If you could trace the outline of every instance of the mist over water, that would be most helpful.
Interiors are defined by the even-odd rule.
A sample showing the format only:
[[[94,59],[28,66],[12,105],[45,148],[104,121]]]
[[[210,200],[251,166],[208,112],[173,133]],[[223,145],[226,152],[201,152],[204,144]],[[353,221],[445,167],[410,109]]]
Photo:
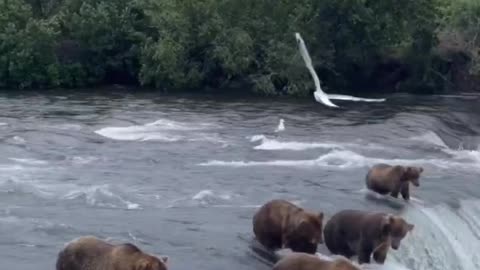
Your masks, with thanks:
[[[150,253],[170,255],[171,269],[269,269],[250,249],[250,240],[253,235],[251,219],[258,206],[273,198],[285,198],[309,209],[322,210],[329,216],[342,209],[365,209],[400,214],[416,226],[413,233],[404,240],[399,250],[390,252],[385,266],[364,266],[364,269],[393,269],[472,270],[480,268],[480,258],[476,251],[480,249],[480,151],[480,120],[479,95],[417,97],[405,95],[388,96],[384,103],[359,103],[336,101],[342,108],[332,110],[311,100],[304,101],[180,96],[175,97],[150,94],[85,95],[81,93],[59,93],[39,94],[0,95],[0,149],[3,154],[0,160],[0,258],[5,269],[53,269],[57,254],[66,242],[83,235],[93,235],[116,242],[129,241]],[[379,162],[423,166],[425,170],[419,188],[412,187],[413,200],[409,204],[374,196],[364,190],[364,178],[369,166]],[[285,128],[278,129],[281,118]]]

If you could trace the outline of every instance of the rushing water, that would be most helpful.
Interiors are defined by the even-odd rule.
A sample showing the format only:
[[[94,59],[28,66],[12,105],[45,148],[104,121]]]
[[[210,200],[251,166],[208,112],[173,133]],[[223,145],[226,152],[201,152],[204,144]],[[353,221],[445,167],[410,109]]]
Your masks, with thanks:
[[[309,100],[302,102],[285,100],[221,99],[210,97],[173,97],[151,94],[81,94],[55,93],[45,94],[26,93],[13,95],[0,94],[0,151],[0,253],[1,269],[29,270],[38,269],[53,269],[57,254],[65,242],[82,235],[94,235],[117,242],[130,241],[148,252],[170,255],[170,270],[205,269],[270,269],[251,251],[250,242],[252,235],[251,217],[258,206],[272,198],[284,198],[311,209],[322,210],[329,216],[345,208],[386,211],[402,215],[415,226],[414,232],[406,238],[399,250],[390,252],[387,264],[391,269],[434,270],[480,270],[480,154],[478,147],[480,140],[480,96],[442,96],[416,97],[404,95],[389,96],[385,103],[352,103],[339,101],[341,109],[331,109]],[[369,166],[378,162],[424,166],[420,187],[413,190],[414,201],[407,204],[370,196],[364,190],[364,178]],[[283,117],[286,130],[274,132]]]

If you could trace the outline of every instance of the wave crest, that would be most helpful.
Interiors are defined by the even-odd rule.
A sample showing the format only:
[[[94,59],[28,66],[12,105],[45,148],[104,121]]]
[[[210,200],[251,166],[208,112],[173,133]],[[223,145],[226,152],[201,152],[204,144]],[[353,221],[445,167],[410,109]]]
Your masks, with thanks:
[[[461,154],[461,157],[466,157],[469,162],[465,162],[465,160],[452,160],[436,158],[426,159],[389,159],[368,157],[353,151],[345,150],[333,150],[316,159],[310,160],[284,160],[262,161],[228,161],[212,160],[207,162],[196,164],[200,166],[214,166],[237,167],[271,166],[286,167],[326,167],[334,169],[341,169],[371,166],[378,163],[383,163],[403,165],[409,165],[413,164],[422,165],[429,165],[444,169],[453,168],[461,168],[473,170],[480,170],[479,164],[480,160],[480,153],[475,153]]]
[[[140,205],[129,201],[125,199],[121,196],[110,190],[110,187],[107,185],[101,185],[99,186],[92,186],[72,191],[63,196],[62,199],[69,200],[84,200],[88,205],[112,208],[140,209]]]
[[[218,136],[218,135],[206,132],[194,132],[192,131],[206,130],[218,127],[208,123],[186,123],[174,121],[166,119],[161,119],[154,122],[142,125],[138,125],[123,127],[106,127],[95,131],[95,133],[107,138],[115,140],[128,141],[158,141],[167,142],[190,141],[204,141],[218,143],[225,143]]]

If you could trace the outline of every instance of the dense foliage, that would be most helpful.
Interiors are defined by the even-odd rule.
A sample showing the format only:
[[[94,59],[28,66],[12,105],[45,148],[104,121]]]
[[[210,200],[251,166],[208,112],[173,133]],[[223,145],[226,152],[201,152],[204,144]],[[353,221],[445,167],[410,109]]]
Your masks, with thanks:
[[[306,43],[324,87],[336,88],[336,92],[379,90],[441,91],[452,87],[451,68],[460,66],[451,64],[452,59],[445,56],[451,52],[462,53],[471,75],[480,74],[480,2],[476,0],[445,1],[441,0],[233,0],[0,0],[0,88],[69,88],[107,84],[129,84],[147,86],[170,91],[179,90],[199,91],[207,89],[250,89],[261,94],[285,94],[304,95],[313,89],[313,83],[296,48],[295,32],[300,32]]]

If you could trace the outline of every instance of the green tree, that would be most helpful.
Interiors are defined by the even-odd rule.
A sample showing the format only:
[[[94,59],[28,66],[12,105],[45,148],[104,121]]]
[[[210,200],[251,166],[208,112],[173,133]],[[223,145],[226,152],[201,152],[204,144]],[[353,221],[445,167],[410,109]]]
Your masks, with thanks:
[[[72,44],[77,50],[63,50],[65,60],[62,64],[62,68],[74,74],[65,74],[63,84],[67,86],[92,85],[103,83],[135,83],[139,67],[138,54],[140,42],[143,38],[142,32],[137,31],[138,20],[135,8],[127,0],[109,1],[90,1],[66,0],[65,4],[55,18],[61,33],[60,44]]]
[[[53,45],[56,34],[48,21],[36,20],[32,19],[31,7],[21,0],[11,1],[4,0],[0,2],[0,86],[5,87],[25,88],[54,86],[58,84],[58,68],[55,62],[55,57],[53,51]]]
[[[443,23],[440,31],[443,43],[443,45],[449,49],[466,54],[470,61],[470,72],[476,75],[480,75],[480,2],[475,0],[459,0],[449,2],[445,5],[444,12]]]

